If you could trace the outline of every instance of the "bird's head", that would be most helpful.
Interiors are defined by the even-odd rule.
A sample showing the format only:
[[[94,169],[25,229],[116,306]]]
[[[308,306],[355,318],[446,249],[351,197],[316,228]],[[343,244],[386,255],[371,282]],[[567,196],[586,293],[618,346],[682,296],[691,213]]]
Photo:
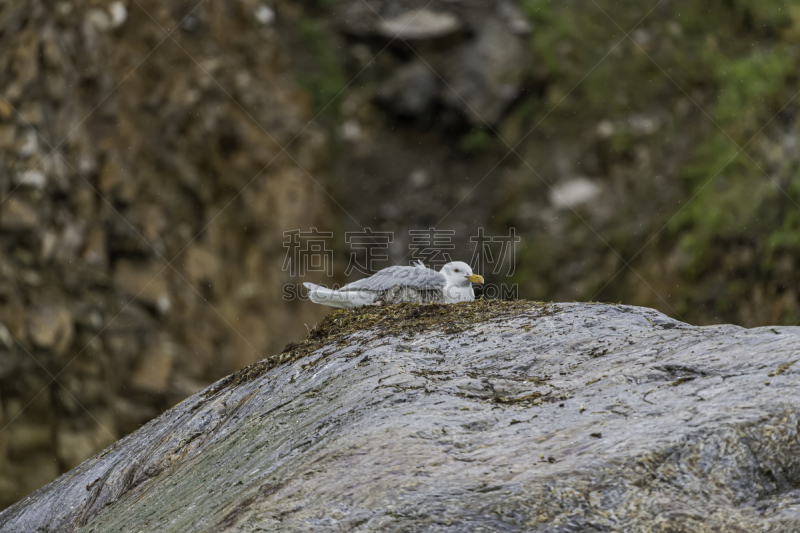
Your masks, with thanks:
[[[470,266],[464,262],[458,261],[445,264],[440,271],[447,279],[448,284],[467,286],[471,282],[483,284],[484,282],[484,278],[478,274],[474,274]]]

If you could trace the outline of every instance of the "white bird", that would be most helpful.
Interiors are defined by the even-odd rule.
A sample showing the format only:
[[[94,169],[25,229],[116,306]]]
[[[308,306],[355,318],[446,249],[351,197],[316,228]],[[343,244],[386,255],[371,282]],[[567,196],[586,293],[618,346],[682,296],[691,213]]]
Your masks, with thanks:
[[[469,265],[460,261],[451,262],[443,266],[439,272],[427,267],[420,261],[412,266],[394,266],[383,269],[371,276],[346,285],[337,290],[306,282],[304,286],[309,290],[309,298],[312,302],[338,308],[350,308],[365,305],[393,304],[403,302],[430,303],[452,303],[475,300],[472,283],[484,283],[484,277],[473,273]]]

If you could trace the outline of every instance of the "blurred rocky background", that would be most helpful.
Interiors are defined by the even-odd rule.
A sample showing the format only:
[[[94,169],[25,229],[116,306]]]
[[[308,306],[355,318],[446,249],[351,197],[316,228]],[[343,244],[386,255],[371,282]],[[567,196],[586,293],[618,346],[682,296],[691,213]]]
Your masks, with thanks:
[[[301,339],[326,310],[284,298],[284,285],[303,281],[285,270],[285,231],[333,231],[335,281],[343,282],[349,254],[343,233],[364,228],[394,233],[386,263],[409,261],[410,230],[433,228],[453,231],[453,257],[472,258],[479,227],[492,235],[519,235],[514,273],[504,269],[493,281],[518,285],[520,297],[545,300],[603,300],[650,306],[690,323],[796,324],[800,317],[796,263],[800,246],[800,186],[796,123],[800,50],[800,7],[772,0],[653,1],[635,0],[407,0],[199,0],[190,2],[142,0],[4,0],[0,10],[0,507],[14,502],[217,379]]]

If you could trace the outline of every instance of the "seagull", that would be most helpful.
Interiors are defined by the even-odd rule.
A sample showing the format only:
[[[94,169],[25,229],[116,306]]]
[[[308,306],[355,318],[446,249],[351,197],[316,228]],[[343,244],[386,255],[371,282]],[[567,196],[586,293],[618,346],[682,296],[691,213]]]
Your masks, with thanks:
[[[405,302],[428,303],[453,303],[465,301],[472,301],[476,298],[471,283],[484,283],[484,277],[474,273],[468,264],[458,261],[448,263],[438,272],[425,266],[419,261],[411,266],[394,266],[383,269],[371,276],[346,285],[337,290],[327,288],[308,282],[303,284],[309,291],[309,299],[315,303],[338,308],[351,308],[366,305],[378,305]]]

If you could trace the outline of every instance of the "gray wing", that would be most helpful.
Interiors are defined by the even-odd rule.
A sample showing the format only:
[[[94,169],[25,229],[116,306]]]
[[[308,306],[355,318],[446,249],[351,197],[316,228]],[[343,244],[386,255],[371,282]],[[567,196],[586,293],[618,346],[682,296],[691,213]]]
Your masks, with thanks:
[[[431,269],[414,266],[393,266],[382,270],[369,277],[354,282],[344,286],[339,290],[349,290],[362,289],[379,291],[386,290],[398,285],[412,287],[419,289],[443,289],[446,284],[445,276]]]

